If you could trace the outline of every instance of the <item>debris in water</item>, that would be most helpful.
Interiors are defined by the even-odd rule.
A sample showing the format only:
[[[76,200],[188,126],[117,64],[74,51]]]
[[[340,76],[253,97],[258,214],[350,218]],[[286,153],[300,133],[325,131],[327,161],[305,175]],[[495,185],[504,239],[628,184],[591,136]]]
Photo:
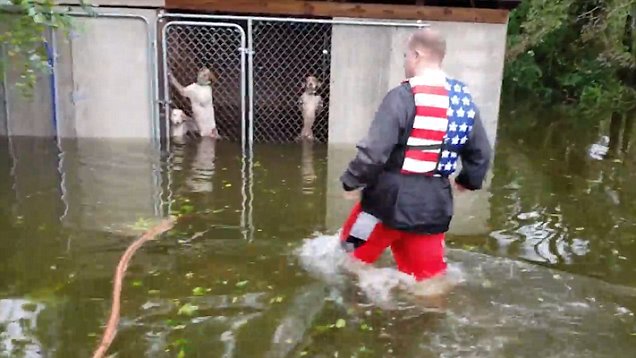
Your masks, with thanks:
[[[193,315],[198,311],[198,306],[193,305],[189,303],[185,303],[178,311],[177,314],[180,315],[192,316]]]
[[[192,290],[193,294],[193,295],[197,296],[201,296],[205,295],[206,291],[207,290],[201,287],[197,287]]]

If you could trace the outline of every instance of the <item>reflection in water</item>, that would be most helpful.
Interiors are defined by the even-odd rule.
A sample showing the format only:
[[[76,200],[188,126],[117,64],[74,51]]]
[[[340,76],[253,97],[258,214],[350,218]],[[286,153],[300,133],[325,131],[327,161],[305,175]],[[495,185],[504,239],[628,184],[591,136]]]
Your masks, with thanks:
[[[586,150],[599,134],[566,121],[547,126],[508,128],[500,133],[487,212],[491,233],[449,237],[449,257],[453,289],[435,303],[427,298],[445,291],[444,282],[419,285],[395,270],[389,254],[377,267],[353,266],[339,250],[336,237],[325,231],[327,179],[326,147],[320,144],[256,145],[254,156],[242,161],[240,144],[192,140],[163,153],[144,143],[129,141],[62,141],[59,150],[53,140],[16,139],[0,143],[0,245],[0,303],[24,308],[0,320],[0,338],[6,347],[7,322],[26,317],[18,337],[28,337],[27,349],[47,357],[89,357],[108,311],[113,268],[132,236],[169,207],[171,213],[184,214],[176,228],[138,253],[131,264],[125,282],[120,332],[110,352],[123,357],[176,357],[181,350],[189,357],[294,357],[298,356],[463,357],[528,357],[631,356],[636,346],[633,339],[636,275],[636,193],[633,155],[624,155],[620,162],[590,160]],[[48,302],[32,314],[30,302]]]
[[[79,229],[126,233],[127,232],[136,233],[134,225],[141,220],[158,220],[161,215],[161,185],[157,170],[160,165],[160,153],[148,142],[125,140],[113,140],[85,139],[62,141],[60,147],[62,151],[59,156],[59,170],[61,174],[61,181],[47,176],[50,183],[61,188],[63,201],[66,207],[60,217],[65,226]]]
[[[12,357],[40,357],[42,352],[41,345],[36,335],[37,321],[38,316],[44,308],[44,305],[23,299],[0,299],[0,356],[7,354]]]
[[[540,121],[530,129],[528,125],[515,124],[505,128],[498,143],[492,190],[491,244],[486,246],[486,251],[523,259],[635,286],[636,268],[627,262],[636,258],[636,228],[628,218],[636,214],[634,186],[626,184],[636,179],[632,155],[625,155],[622,160],[594,160],[588,156],[588,145],[597,139],[594,132],[571,121],[554,121],[549,126],[554,133],[561,133],[547,140]],[[623,145],[630,141],[631,129],[623,126]],[[479,244],[476,239],[461,243],[469,248]]]
[[[284,315],[278,324],[272,338],[271,349],[264,355],[267,357],[287,357],[289,353],[302,344],[313,324],[316,317],[323,309],[326,302],[327,294],[327,287],[321,283],[314,283],[298,289],[292,301],[287,308]]]
[[[314,156],[313,145],[314,145],[312,141],[302,141],[302,159],[301,170],[303,182],[302,190],[304,194],[310,195],[314,193],[315,187],[315,182],[317,177],[314,165]]]
[[[450,268],[462,277],[457,287],[447,296],[443,312],[434,329],[423,328],[415,335],[429,342],[409,351],[415,356],[426,354],[458,357],[469,356],[542,356],[577,357],[583,352],[595,352],[595,356],[610,354],[625,356],[633,347],[598,347],[598,334],[609,333],[603,339],[605,344],[620,343],[628,338],[635,321],[633,312],[623,305],[632,304],[636,294],[636,289],[612,285],[519,262],[458,250],[449,250]],[[386,268],[365,268],[365,272],[357,272],[357,284],[371,302],[382,305],[388,303],[398,310],[400,316],[420,316],[431,310],[414,299],[413,293],[432,283],[417,283],[394,269]],[[318,277],[332,278],[351,270],[339,247],[337,236],[319,236],[306,242],[299,252],[305,268]],[[371,273],[377,284],[370,290],[363,278]],[[536,342],[550,336],[550,344],[536,346]],[[411,339],[415,344],[419,339]]]
[[[623,114],[614,112],[611,117],[609,128],[609,144],[608,157],[613,159],[619,157],[619,147],[620,149],[620,154],[624,155],[629,151],[632,135],[634,118],[636,114],[632,113],[630,114]]]
[[[213,191],[213,187],[212,178],[215,172],[215,156],[216,140],[208,137],[201,137],[196,143],[196,151],[191,164],[191,169],[187,181],[188,186],[192,192],[201,193]]]

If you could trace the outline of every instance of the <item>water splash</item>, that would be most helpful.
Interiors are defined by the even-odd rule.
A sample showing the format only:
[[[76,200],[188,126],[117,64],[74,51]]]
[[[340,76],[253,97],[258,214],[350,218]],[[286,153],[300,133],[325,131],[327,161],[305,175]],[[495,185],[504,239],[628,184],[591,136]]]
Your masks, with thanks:
[[[340,285],[346,284],[347,276],[353,275],[359,288],[371,302],[385,309],[396,309],[403,305],[398,297],[403,296],[432,297],[442,295],[461,282],[463,278],[461,270],[452,264],[446,275],[422,282],[417,282],[413,276],[405,274],[392,267],[377,267],[373,265],[368,265],[350,257],[340,246],[339,235],[319,235],[312,239],[305,240],[304,244],[297,250],[301,265],[313,276],[328,283]],[[380,260],[380,265],[386,265],[387,260]]]
[[[633,312],[633,299],[636,295],[636,290],[628,287],[613,285],[595,279],[569,274],[519,261],[460,250],[448,250],[449,272],[445,280],[431,280],[418,284],[409,276],[394,269],[390,260],[382,259],[376,266],[355,263],[339,247],[338,236],[318,235],[305,241],[297,252],[301,264],[310,275],[331,285],[339,286],[355,284],[375,306],[384,309],[395,309],[399,321],[406,321],[430,311],[430,307],[421,303],[420,297],[442,296],[442,315],[437,318],[433,327],[424,327],[412,337],[418,344],[417,352],[446,357],[473,356],[545,356],[574,357],[583,355],[606,356],[619,356],[636,348],[636,343],[627,345],[636,322]],[[345,306],[354,307],[356,302],[344,302]],[[538,347],[536,342],[547,342]]]

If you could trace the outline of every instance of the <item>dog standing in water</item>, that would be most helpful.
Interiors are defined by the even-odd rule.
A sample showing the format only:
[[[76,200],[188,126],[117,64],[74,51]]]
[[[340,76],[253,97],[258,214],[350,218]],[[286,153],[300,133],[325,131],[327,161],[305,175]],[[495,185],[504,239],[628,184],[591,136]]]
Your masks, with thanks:
[[[196,123],[180,109],[175,108],[171,110],[171,115],[170,119],[172,123],[171,132],[171,136],[175,139],[182,140],[188,135],[192,135],[196,136],[201,134]]]
[[[313,140],[314,138],[312,127],[318,114],[323,110],[323,99],[316,91],[321,87],[321,83],[315,76],[308,76],[303,84],[304,91],[299,100],[300,109],[302,110],[303,126],[299,139]]]
[[[204,67],[200,69],[197,75],[197,81],[185,87],[180,84],[172,74],[169,75],[171,84],[175,87],[182,96],[188,98],[191,104],[193,116],[200,132],[201,136],[215,138],[219,138],[218,130],[216,126],[212,90],[211,83],[215,78],[209,69]]]

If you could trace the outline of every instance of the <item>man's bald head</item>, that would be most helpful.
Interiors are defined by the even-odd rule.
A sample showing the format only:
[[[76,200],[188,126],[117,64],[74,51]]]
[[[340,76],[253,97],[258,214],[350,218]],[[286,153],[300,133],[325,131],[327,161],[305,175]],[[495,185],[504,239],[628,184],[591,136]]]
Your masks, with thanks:
[[[440,62],[444,59],[446,51],[446,41],[440,32],[430,28],[424,28],[418,30],[411,35],[408,42],[408,46],[409,50],[420,52],[427,52],[432,57],[436,58]]]

